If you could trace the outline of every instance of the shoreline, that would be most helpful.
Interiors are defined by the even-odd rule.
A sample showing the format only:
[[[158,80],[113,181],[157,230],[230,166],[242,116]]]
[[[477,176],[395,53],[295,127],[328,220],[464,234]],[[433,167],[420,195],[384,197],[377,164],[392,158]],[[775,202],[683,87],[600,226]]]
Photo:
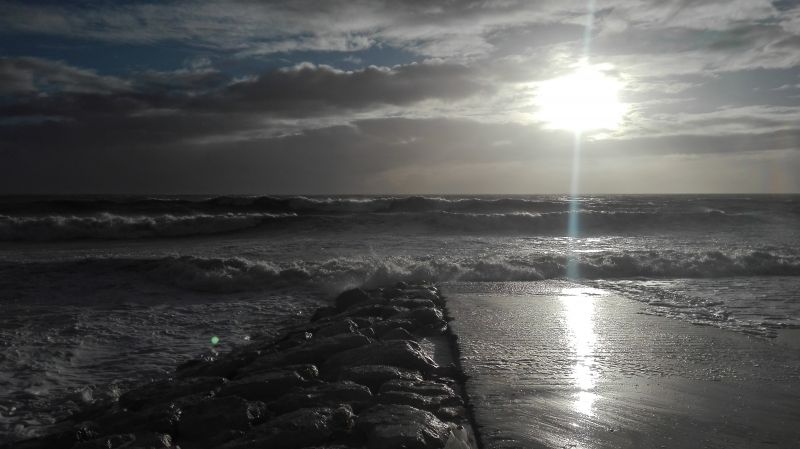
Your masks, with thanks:
[[[466,396],[457,340],[448,323],[449,317],[443,297],[436,286],[428,284],[403,284],[371,290],[351,289],[339,295],[332,306],[319,307],[308,322],[285,328],[278,338],[257,340],[216,357],[192,360],[178,366],[172,377],[142,385],[122,394],[116,402],[94,404],[54,425],[45,436],[8,443],[0,447],[7,449],[171,448],[194,449],[226,448],[235,449],[262,447],[297,449],[309,447],[370,448],[402,447],[424,449],[480,449],[471,403]]]

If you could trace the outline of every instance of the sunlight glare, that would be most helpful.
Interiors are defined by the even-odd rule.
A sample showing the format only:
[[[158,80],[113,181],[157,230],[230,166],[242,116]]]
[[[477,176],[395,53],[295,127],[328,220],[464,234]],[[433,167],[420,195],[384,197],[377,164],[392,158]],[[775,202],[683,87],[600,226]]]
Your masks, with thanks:
[[[583,65],[575,71],[567,75],[540,83],[537,90],[536,103],[538,107],[537,118],[545,123],[550,128],[570,130],[576,132],[582,132],[594,130],[613,130],[619,128],[627,107],[619,99],[619,94],[622,84],[620,80],[606,73],[607,67],[600,65]]]

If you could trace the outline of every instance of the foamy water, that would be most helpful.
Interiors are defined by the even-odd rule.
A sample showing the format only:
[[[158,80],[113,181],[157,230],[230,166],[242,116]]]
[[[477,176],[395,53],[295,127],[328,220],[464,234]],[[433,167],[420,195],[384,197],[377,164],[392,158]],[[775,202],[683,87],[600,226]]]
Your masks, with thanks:
[[[614,290],[646,304],[646,312],[769,338],[800,323],[800,196],[731,197],[727,196],[606,196],[581,198],[579,209],[580,235],[568,237],[569,199],[556,196],[520,197],[347,197],[7,198],[0,200],[0,342],[0,436],[28,436],[80,404],[111,394],[128,384],[162,375],[187,358],[242,342],[255,333],[275,332],[282,324],[302,318],[323,299],[344,288],[364,284],[375,286],[402,280],[450,282],[533,281],[564,278],[569,259],[576,260],[581,283]],[[223,347],[211,348],[209,338],[219,335]]]

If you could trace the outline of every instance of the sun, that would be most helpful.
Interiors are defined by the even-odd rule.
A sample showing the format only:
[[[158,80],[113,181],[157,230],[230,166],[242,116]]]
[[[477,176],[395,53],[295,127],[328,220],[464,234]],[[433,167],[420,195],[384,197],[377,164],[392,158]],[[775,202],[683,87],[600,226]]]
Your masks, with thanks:
[[[539,83],[535,100],[538,108],[537,118],[550,128],[570,130],[576,132],[583,132],[595,130],[614,130],[619,127],[627,108],[619,99],[619,94],[622,84],[620,80],[606,73],[601,66],[584,65],[573,72],[564,76]]]

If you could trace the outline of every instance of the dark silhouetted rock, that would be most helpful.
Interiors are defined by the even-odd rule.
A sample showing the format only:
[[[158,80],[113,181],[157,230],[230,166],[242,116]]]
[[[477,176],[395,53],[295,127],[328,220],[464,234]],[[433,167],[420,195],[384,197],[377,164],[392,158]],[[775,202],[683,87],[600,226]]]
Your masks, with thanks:
[[[294,410],[317,406],[337,406],[345,403],[357,410],[373,401],[373,396],[368,387],[356,383],[343,381],[344,382],[324,383],[306,388],[297,389],[280,397],[268,405],[269,409],[279,413],[283,413]]]
[[[362,366],[347,367],[341,370],[339,374],[339,380],[343,380],[352,381],[365,386],[369,387],[371,391],[377,393],[381,385],[390,380],[407,380],[409,381],[422,380],[421,374],[417,371],[408,370],[386,365],[360,365]]]
[[[429,373],[437,367],[434,361],[424,353],[416,342],[400,340],[392,340],[390,341],[380,342],[341,352],[330,357],[324,365],[322,371],[329,378],[337,378],[343,368],[362,365],[387,365]]]
[[[317,309],[312,316],[311,319],[312,322],[334,315],[338,312],[336,308],[331,306],[325,306]]]
[[[246,437],[239,440],[230,442],[221,448],[226,449],[259,449],[263,448],[276,449],[297,449],[324,444],[336,435],[345,435],[350,432],[353,427],[353,412],[347,407],[330,408],[322,407],[300,409],[277,417],[254,429]]]
[[[234,377],[241,368],[251,363],[259,354],[256,350],[220,357],[211,357],[203,359],[191,360],[180,365],[177,369],[175,375],[179,378],[204,377],[219,377],[230,378]]]
[[[223,443],[215,438],[230,430],[246,431],[250,429],[252,425],[262,422],[265,417],[265,405],[261,402],[250,402],[235,396],[210,399],[202,402],[192,407],[188,407],[184,410],[178,426],[180,440],[196,441],[214,438],[216,443]]]
[[[175,402],[186,403],[199,403],[204,399],[204,395],[198,394],[150,406],[145,406],[138,410],[112,410],[93,419],[100,435],[123,434],[134,432],[154,432],[172,434],[176,433],[177,425],[181,418],[182,408]]]
[[[431,307],[427,308],[419,308],[413,309],[401,316],[406,318],[423,326],[427,326],[431,327],[436,326],[441,326],[446,324],[442,312],[436,308]]]
[[[402,327],[398,327],[390,330],[384,333],[381,337],[382,340],[416,340],[416,337]]]
[[[341,334],[330,337],[326,337],[318,339],[314,339],[303,345],[284,352],[283,357],[288,363],[318,363],[325,360],[330,356],[340,352],[370,344],[373,340],[365,336],[358,334]]]
[[[428,299],[416,298],[397,298],[390,301],[390,304],[408,308],[410,309],[421,308],[431,308],[435,307],[434,302]]]
[[[319,329],[313,334],[315,338],[335,336],[335,335],[356,333],[358,329],[358,325],[351,319],[348,318],[343,320],[329,324]]]
[[[372,328],[378,338],[382,338],[389,331],[399,328],[403,328],[410,333],[421,326],[420,325],[408,319],[398,319],[390,319],[377,322],[372,325]]]
[[[442,406],[442,397],[438,396],[425,396],[415,393],[400,391],[387,391],[389,392],[380,393],[377,399],[380,404],[391,404],[408,405],[417,408],[434,412]]]
[[[124,407],[133,409],[137,409],[147,404],[153,404],[168,401],[180,397],[198,393],[211,393],[216,391],[222,387],[226,381],[223,377],[195,377],[184,379],[169,379],[151,383],[129,391],[121,395],[118,402]]]
[[[79,443],[73,446],[72,449],[114,449],[118,448],[131,449],[165,449],[173,447],[172,442],[172,438],[169,434],[155,433],[140,433],[138,434],[123,434],[111,435]]]
[[[235,396],[250,400],[257,400],[267,402],[273,400],[286,392],[308,382],[296,370],[286,369],[263,373],[230,381],[221,389],[217,395],[218,397]]]
[[[360,413],[356,422],[356,431],[366,437],[368,449],[404,448],[409,449],[435,449],[444,447],[450,434],[450,427],[429,412],[405,405],[388,405],[380,404],[365,410]]]
[[[383,384],[380,389],[380,392],[398,391],[407,392],[430,396],[455,396],[454,390],[449,385],[438,382],[426,380],[417,380],[413,381],[403,380],[392,380]]]
[[[341,293],[335,300],[335,306],[338,311],[343,311],[355,305],[368,302],[372,299],[368,293],[361,289],[352,289]]]

